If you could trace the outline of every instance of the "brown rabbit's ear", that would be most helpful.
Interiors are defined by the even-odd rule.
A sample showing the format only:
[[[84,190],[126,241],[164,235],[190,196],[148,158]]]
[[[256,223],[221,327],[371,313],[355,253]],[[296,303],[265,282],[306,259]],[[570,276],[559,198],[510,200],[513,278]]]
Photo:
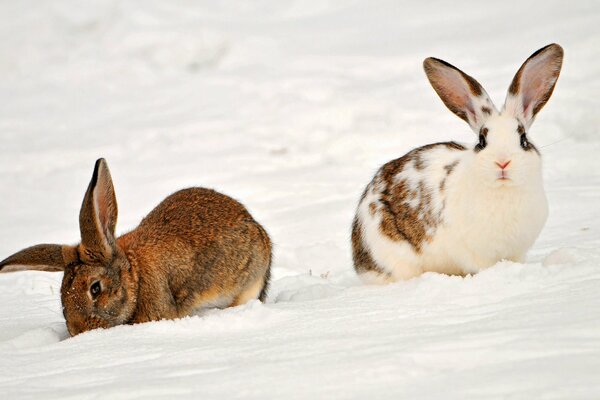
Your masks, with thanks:
[[[118,212],[116,198],[110,173],[105,159],[98,159],[95,165],[94,172],[83,201],[79,217],[81,237],[81,244],[83,248],[82,257],[86,256],[93,259],[100,259],[109,260],[112,256],[114,250],[115,240],[115,230]]]
[[[505,110],[521,120],[527,127],[531,125],[536,115],[543,107],[549,99],[553,91],[561,70],[564,52],[561,46],[557,44],[551,44],[540,49],[534,53],[525,61],[516,74],[509,88],[505,104]]]
[[[51,244],[39,244],[22,250],[12,255],[0,262],[0,272],[10,272],[24,270],[57,271],[63,271],[66,266],[77,261],[78,257],[75,246]]]
[[[423,67],[428,78],[432,86],[447,107],[455,114],[465,121],[477,132],[484,122],[486,118],[494,112],[497,112],[487,93],[479,83],[473,78],[454,66],[442,60],[430,57],[424,60]]]

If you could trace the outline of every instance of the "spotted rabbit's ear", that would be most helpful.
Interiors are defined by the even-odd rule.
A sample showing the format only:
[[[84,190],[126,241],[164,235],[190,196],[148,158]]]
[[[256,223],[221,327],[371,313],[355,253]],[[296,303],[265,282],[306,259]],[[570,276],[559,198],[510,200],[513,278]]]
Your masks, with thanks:
[[[485,121],[492,113],[497,113],[496,109],[483,87],[473,78],[454,66],[442,60],[430,57],[424,60],[423,67],[428,78],[432,86],[444,103],[451,111],[469,124],[475,132],[478,132]]]
[[[538,50],[534,53],[525,61],[516,74],[509,88],[504,109],[519,119],[529,128],[536,115],[543,107],[547,102],[552,94],[561,70],[564,52],[561,46],[557,44],[551,44]]]
[[[39,244],[22,250],[12,255],[0,262],[0,272],[10,272],[24,270],[57,271],[62,271],[68,265],[77,261],[78,257],[77,252],[74,246],[61,245],[55,244]]]
[[[105,159],[98,159],[95,165],[94,172],[83,201],[79,217],[81,237],[81,256],[84,261],[109,261],[113,256],[115,249],[115,231],[118,212],[116,198],[110,173]]]

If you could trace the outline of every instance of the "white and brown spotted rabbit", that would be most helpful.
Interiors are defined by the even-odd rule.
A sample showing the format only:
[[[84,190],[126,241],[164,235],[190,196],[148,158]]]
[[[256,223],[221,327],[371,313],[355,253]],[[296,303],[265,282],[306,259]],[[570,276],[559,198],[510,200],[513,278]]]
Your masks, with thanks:
[[[169,196],[144,218],[136,229],[117,238],[115,232],[117,217],[117,203],[110,174],[105,160],[99,159],[96,163],[92,178],[84,198],[79,217],[82,243],[74,246],[51,244],[43,244],[27,248],[0,262],[0,270],[31,269],[54,271],[65,270],[60,293],[69,334],[74,335],[95,328],[182,317],[199,308],[235,306],[257,298],[264,301],[269,281],[271,257],[271,242],[266,232],[241,204],[231,198],[212,190],[201,188],[184,189]]]
[[[440,59],[428,58],[424,61],[424,69],[432,86],[448,108],[469,124],[478,139],[473,145],[463,145],[453,142],[435,143],[418,148],[381,167],[365,191],[359,203],[352,230],[353,261],[356,271],[366,282],[383,283],[415,277],[426,271],[461,275],[475,273],[503,259],[521,261],[539,234],[547,218],[548,208],[543,186],[540,154],[527,133],[535,117],[551,96],[561,70],[563,51],[559,45],[551,44],[533,53],[519,69],[510,86],[504,106],[499,112],[477,80]]]

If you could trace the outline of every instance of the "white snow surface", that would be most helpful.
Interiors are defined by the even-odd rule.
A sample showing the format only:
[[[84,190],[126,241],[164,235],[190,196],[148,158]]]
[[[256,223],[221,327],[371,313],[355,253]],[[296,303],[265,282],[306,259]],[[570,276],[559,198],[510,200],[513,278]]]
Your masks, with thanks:
[[[104,156],[110,165],[120,209],[118,232],[128,231],[167,194],[187,186],[209,186],[241,200],[270,233],[276,246],[272,288],[266,305],[258,302],[181,319],[92,331],[69,339],[61,311],[59,290],[62,274],[27,271],[0,275],[0,398],[5,399],[324,399],[405,398],[600,399],[600,81],[600,3],[596,1],[426,1],[368,0],[148,1],[141,2],[108,0],[100,2],[23,0],[0,2],[0,136],[2,147],[0,162],[0,259],[36,242],[77,243],[79,207],[96,159]],[[543,153],[545,184],[550,206],[550,218],[524,264],[501,262],[478,275],[462,278],[429,273],[415,279],[381,287],[361,284],[353,272],[350,251],[350,226],[360,194],[379,166],[419,145],[445,140],[474,141],[470,128],[445,108],[428,84],[420,64],[427,55],[445,59],[480,80],[499,108],[515,71],[532,52],[553,41],[565,47],[564,68],[554,94],[531,129],[530,136]]]

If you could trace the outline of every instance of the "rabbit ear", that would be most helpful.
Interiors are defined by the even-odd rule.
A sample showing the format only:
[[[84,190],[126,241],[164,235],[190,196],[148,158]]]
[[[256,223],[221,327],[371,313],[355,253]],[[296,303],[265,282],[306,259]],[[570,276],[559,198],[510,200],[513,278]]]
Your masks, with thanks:
[[[109,170],[105,159],[98,159],[96,162],[93,175],[84,198],[80,212],[80,219],[81,244],[83,248],[82,257],[86,256],[92,259],[111,260],[114,251],[115,241],[115,230],[118,212],[116,198]]]
[[[564,51],[558,44],[551,44],[538,50],[529,57],[520,68],[516,74],[509,88],[504,107],[506,111],[511,113],[516,117],[522,120],[525,125],[530,126],[536,115],[546,103],[549,99],[553,91],[561,70]]]
[[[12,255],[0,262],[0,272],[7,272],[25,270],[58,271],[63,271],[66,266],[78,260],[78,256],[75,247],[71,246],[52,244],[39,244],[22,250]]]
[[[496,110],[488,95],[483,88],[475,79],[448,63],[442,60],[430,57],[424,60],[423,67],[428,78],[434,89],[447,107],[455,114],[468,123],[477,132],[483,124],[486,118]]]

